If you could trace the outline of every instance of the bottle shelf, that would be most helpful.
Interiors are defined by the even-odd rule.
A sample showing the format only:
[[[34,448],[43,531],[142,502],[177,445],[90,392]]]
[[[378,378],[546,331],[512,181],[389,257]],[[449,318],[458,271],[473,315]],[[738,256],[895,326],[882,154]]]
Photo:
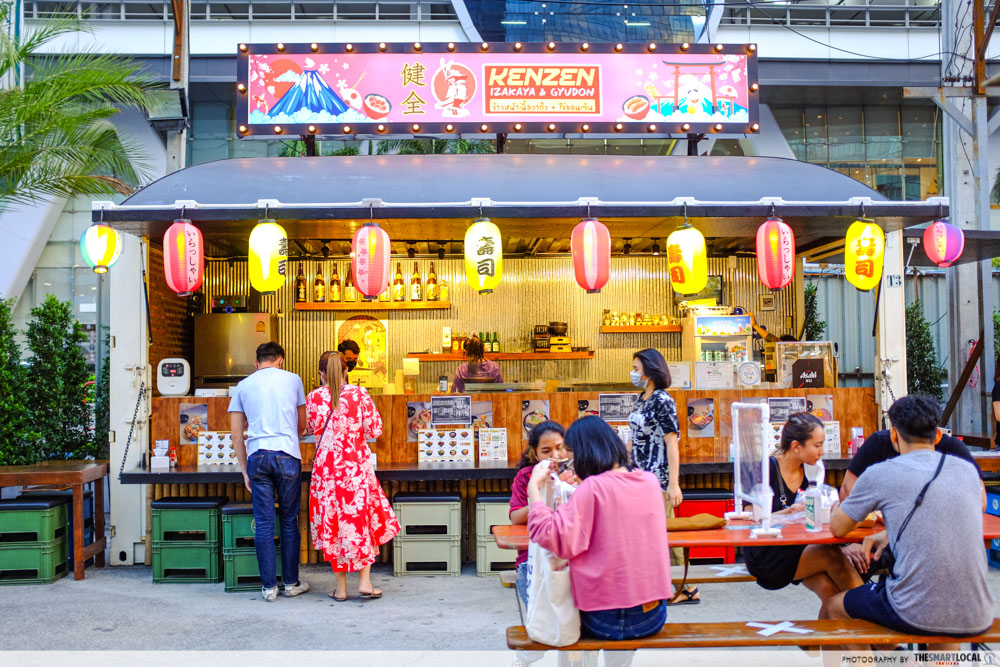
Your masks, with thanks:
[[[357,302],[298,302],[294,304],[295,310],[310,311],[363,311],[367,310],[378,311],[403,310],[424,310],[447,309],[451,308],[450,302],[436,301],[400,302],[359,301]]]
[[[585,360],[594,358],[594,351],[586,351],[558,353],[554,352],[536,352],[488,353],[484,355],[486,359],[495,361],[558,360]],[[457,353],[423,354],[412,353],[405,356],[410,359],[416,359],[422,362],[460,362],[466,360],[466,355]]]
[[[680,333],[683,328],[679,325],[623,325],[619,326],[613,325],[600,326],[600,333]]]

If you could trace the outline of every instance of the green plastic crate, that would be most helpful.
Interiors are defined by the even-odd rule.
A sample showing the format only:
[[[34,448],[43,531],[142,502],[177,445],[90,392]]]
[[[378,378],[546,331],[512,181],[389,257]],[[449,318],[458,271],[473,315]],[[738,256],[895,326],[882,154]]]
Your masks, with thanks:
[[[461,537],[416,537],[406,538],[397,536],[393,541],[394,563],[394,576],[428,575],[451,576],[459,576],[461,572]]]
[[[0,544],[0,584],[21,584],[50,583],[66,575],[68,571],[68,540],[64,538],[48,542]]]
[[[225,577],[225,592],[254,591],[259,590],[262,585],[255,549],[245,549],[225,550],[223,556]],[[281,553],[279,548],[276,552],[276,569],[279,585],[283,584],[281,574],[282,568]]]
[[[218,583],[221,579],[219,542],[172,542],[153,543],[152,550],[153,583]]]
[[[477,539],[477,557],[476,561],[477,575],[481,577],[498,575],[501,571],[515,570],[515,562],[518,552],[514,550],[502,549],[498,547],[492,537],[486,538],[481,537]]]
[[[189,542],[219,543],[220,509],[166,509],[152,508],[152,535],[154,544],[168,542]]]
[[[58,506],[43,510],[4,509],[0,504],[0,545],[12,543],[49,543],[66,537],[68,516],[66,503]]]
[[[223,550],[251,549],[255,548],[255,522],[253,514],[222,514],[223,540]],[[274,538],[276,547],[280,544],[280,529],[279,518],[275,516],[274,528],[275,534]]]

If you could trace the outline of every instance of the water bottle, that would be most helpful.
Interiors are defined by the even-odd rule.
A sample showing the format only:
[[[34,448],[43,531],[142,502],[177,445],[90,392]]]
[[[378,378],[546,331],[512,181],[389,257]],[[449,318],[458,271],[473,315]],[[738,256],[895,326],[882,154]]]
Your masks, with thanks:
[[[805,512],[806,530],[810,532],[818,532],[823,528],[819,516],[820,505],[821,499],[819,490],[815,481],[810,479],[808,487],[804,495]]]

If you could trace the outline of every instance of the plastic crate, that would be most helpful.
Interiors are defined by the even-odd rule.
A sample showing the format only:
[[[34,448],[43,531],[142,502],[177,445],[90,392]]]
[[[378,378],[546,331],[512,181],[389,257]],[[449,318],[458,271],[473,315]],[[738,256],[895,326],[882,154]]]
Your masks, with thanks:
[[[991,568],[1000,569],[1000,550],[997,549],[995,544],[998,540],[993,540],[993,548],[987,549],[987,557],[988,563]]]
[[[95,530],[93,519],[88,519],[84,521],[84,546],[88,546],[94,542]],[[70,530],[67,537],[68,547],[68,561],[71,568],[75,565],[74,549],[74,535],[72,530]],[[85,561],[85,567],[91,567],[94,563],[94,556],[91,557]]]
[[[695,489],[688,491],[684,491],[684,502],[675,509],[675,517],[689,517],[704,513],[719,517],[723,517],[726,512],[733,510],[734,505],[733,492],[721,489]],[[689,557],[692,562],[704,560],[720,561],[727,564],[735,562],[735,547],[692,547],[689,551]]]
[[[153,543],[172,542],[195,542],[218,543],[220,534],[220,509],[227,502],[227,498],[197,498],[176,497],[162,499],[152,502],[152,535]]]
[[[225,592],[254,591],[259,590],[262,586],[258,563],[255,549],[237,549],[224,551],[223,557],[224,563],[224,570]],[[276,571],[279,585],[283,584],[281,574],[282,568],[281,553],[280,548],[276,553]]]
[[[48,542],[0,544],[0,584],[21,584],[50,583],[66,575],[68,571],[68,539],[63,538]]]
[[[0,501],[0,545],[12,543],[49,543],[66,537],[67,529],[67,506],[64,500],[27,500],[20,497],[10,500]]]
[[[255,548],[255,522],[251,506],[247,504],[234,505],[230,504],[222,511],[222,520],[223,540],[222,545],[224,550],[251,549]],[[278,516],[276,514],[274,524],[274,539],[277,547],[280,543],[280,525]],[[242,511],[246,508],[251,508],[250,512]]]
[[[510,494],[478,494],[476,505],[476,536],[489,538],[492,542],[492,527],[498,525],[509,525]]]
[[[461,536],[461,498],[460,494],[440,493],[419,494],[415,493],[399,493],[394,497],[393,508],[401,527],[399,537],[429,537],[444,538]]]
[[[515,570],[515,561],[518,552],[514,550],[502,549],[497,546],[492,537],[488,539],[477,539],[477,557],[476,561],[477,575],[481,577],[498,575],[501,571]]]
[[[447,576],[459,576],[461,568],[461,536],[453,537],[427,537],[405,538],[396,537],[393,541],[393,566],[394,576],[432,575]]]
[[[1000,490],[996,490],[996,487],[987,487],[987,500],[986,513],[997,516],[1000,516]]]
[[[217,583],[221,581],[220,570],[220,554],[218,542],[191,543],[192,542],[166,542],[152,544],[153,583]]]

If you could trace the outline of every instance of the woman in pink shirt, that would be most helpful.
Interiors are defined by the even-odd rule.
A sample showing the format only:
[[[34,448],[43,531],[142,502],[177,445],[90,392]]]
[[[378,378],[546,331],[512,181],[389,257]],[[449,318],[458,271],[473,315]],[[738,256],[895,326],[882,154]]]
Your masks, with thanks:
[[[570,578],[575,605],[580,611],[582,631],[591,637],[612,640],[646,637],[660,631],[667,617],[667,602],[672,596],[663,494],[656,476],[631,466],[625,446],[611,427],[597,417],[586,417],[575,422],[565,434],[566,446],[574,451],[574,468],[581,482],[568,501],[553,512],[544,502],[546,488],[552,478],[545,466],[535,466],[528,485],[529,514],[528,525],[530,539],[570,563]]]

